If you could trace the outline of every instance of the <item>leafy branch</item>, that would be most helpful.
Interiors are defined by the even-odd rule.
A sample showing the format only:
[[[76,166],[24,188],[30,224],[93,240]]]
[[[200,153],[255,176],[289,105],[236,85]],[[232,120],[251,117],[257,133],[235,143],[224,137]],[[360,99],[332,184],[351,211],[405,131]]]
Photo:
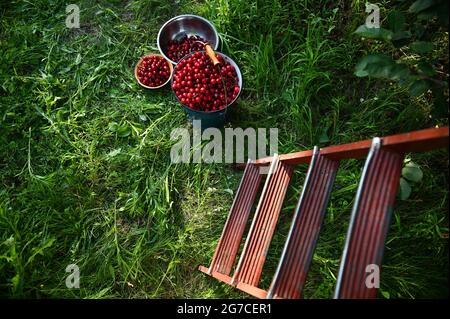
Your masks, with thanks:
[[[413,64],[400,62],[385,54],[377,53],[367,55],[360,59],[355,68],[355,76],[362,77],[382,78],[397,82],[402,86],[407,87],[411,96],[419,96],[429,91],[433,94],[435,107],[435,115],[442,116],[448,114],[447,102],[448,98],[448,82],[441,77],[443,72],[439,72],[440,62],[433,58],[433,53],[437,48],[435,44],[429,40],[438,31],[445,32],[448,28],[449,19],[448,14],[449,2],[445,0],[417,0],[411,4],[407,10],[392,10],[387,17],[387,28],[373,28],[363,25],[358,27],[355,33],[365,38],[381,40],[392,44],[393,48],[401,51],[405,50],[413,55]],[[444,73],[444,77],[449,76]]]

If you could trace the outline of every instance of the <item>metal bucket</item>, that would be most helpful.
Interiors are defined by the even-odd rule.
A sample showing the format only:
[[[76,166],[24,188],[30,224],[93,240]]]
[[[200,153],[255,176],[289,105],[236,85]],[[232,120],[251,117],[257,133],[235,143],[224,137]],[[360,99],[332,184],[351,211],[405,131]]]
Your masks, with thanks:
[[[167,21],[160,29],[157,38],[157,45],[160,52],[163,56],[173,64],[175,65],[178,63],[168,58],[166,54],[169,41],[174,40],[178,40],[185,36],[196,35],[200,36],[208,42],[214,50],[217,50],[219,46],[219,36],[213,24],[203,17],[189,14],[177,16]]]
[[[241,93],[243,86],[243,80],[241,72],[238,66],[231,58],[224,54],[216,51],[215,53],[222,56],[223,58],[235,68],[237,74],[238,80],[238,85],[240,90],[235,99],[228,104],[226,108],[219,110],[211,112],[205,112],[191,109],[187,106],[181,103],[174,91],[172,86],[174,77],[172,75],[171,83],[171,87],[174,94],[177,99],[186,111],[190,120],[201,120],[201,128],[204,129],[211,127],[215,127],[218,128],[223,127],[226,121],[226,116],[234,102],[237,100]],[[188,58],[196,52],[192,52],[181,59],[183,60]],[[176,74],[176,66],[175,66],[173,74]],[[204,50],[199,52],[205,52]]]

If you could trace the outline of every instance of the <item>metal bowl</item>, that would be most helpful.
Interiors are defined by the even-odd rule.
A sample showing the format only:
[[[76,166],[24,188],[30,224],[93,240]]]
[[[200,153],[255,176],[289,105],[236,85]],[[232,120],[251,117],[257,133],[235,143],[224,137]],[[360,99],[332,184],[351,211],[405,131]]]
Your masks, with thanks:
[[[215,50],[215,54],[223,57],[225,61],[226,61],[232,65],[235,69],[237,74],[238,80],[239,92],[236,96],[234,100],[232,101],[223,109],[210,112],[206,112],[198,110],[192,110],[182,103],[176,95],[174,90],[172,86],[173,86],[173,81],[177,66],[176,65],[173,71],[173,75],[171,78],[171,88],[176,98],[183,106],[188,112],[191,111],[197,113],[209,114],[214,113],[221,113],[226,112],[226,111],[239,97],[242,91],[243,85],[243,79],[242,74],[239,67],[234,60],[233,60],[229,57],[223,53],[216,51]],[[192,55],[197,52],[191,52],[191,53],[183,57],[180,61],[184,60],[192,56]],[[206,54],[206,51],[198,51],[201,52],[205,52]]]
[[[140,65],[145,57],[157,56],[163,58],[165,58],[161,55],[157,54],[148,54],[141,57],[135,67],[134,71],[134,75],[137,82],[143,87],[149,89],[157,89],[162,87],[166,85],[171,79],[174,71],[173,66],[166,58],[165,61],[168,65],[170,74],[169,77],[166,82],[158,86],[153,87],[145,85],[139,80],[138,73],[138,69]]]
[[[214,50],[217,50],[219,45],[219,37],[214,25],[204,18],[199,16],[188,14],[176,16],[165,23],[160,29],[157,38],[157,45],[160,52],[167,60],[176,65],[177,63],[166,56],[169,41],[174,40],[178,40],[186,36],[199,35],[208,42]]]

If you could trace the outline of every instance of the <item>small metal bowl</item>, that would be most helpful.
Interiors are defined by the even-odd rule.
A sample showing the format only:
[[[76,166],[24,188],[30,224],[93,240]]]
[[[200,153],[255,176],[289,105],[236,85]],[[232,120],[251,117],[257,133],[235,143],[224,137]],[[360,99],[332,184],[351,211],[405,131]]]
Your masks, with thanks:
[[[188,14],[183,15],[177,16],[167,21],[160,29],[157,38],[157,45],[160,52],[163,56],[173,64],[176,66],[177,62],[173,61],[166,56],[169,41],[174,40],[178,40],[186,36],[198,35],[207,41],[216,52],[219,46],[219,36],[213,24],[204,18],[199,16]]]
[[[135,78],[140,85],[145,88],[150,89],[156,89],[160,88],[164,86],[171,81],[171,79],[173,75],[173,70],[174,72],[173,66],[165,57],[159,54],[147,54],[149,55],[142,56],[136,65],[134,70],[134,74]],[[153,56],[157,56],[163,58],[167,63],[169,67],[170,74],[169,77],[166,82],[158,86],[153,87],[149,86],[146,85],[141,82],[140,81],[138,75],[138,69],[140,65],[145,57],[151,57]]]
[[[215,50],[215,54],[218,55],[222,56],[225,61],[226,61],[235,68],[237,75],[238,80],[239,92],[236,96],[234,100],[229,103],[226,107],[220,110],[213,111],[209,112],[206,112],[198,110],[193,110],[189,108],[181,102],[179,98],[176,96],[175,91],[172,86],[173,84],[173,77],[172,75],[171,82],[171,88],[176,98],[183,106],[188,112],[191,111],[191,112],[207,114],[216,113],[221,113],[226,112],[226,111],[239,97],[242,91],[243,85],[243,79],[242,74],[239,67],[234,60],[233,60],[229,57],[223,53],[216,51]],[[191,53],[183,57],[180,61],[187,59],[197,52],[191,52]],[[176,65],[173,72],[173,75],[177,74],[176,73]],[[202,52],[206,53],[206,51],[200,51],[198,52]]]

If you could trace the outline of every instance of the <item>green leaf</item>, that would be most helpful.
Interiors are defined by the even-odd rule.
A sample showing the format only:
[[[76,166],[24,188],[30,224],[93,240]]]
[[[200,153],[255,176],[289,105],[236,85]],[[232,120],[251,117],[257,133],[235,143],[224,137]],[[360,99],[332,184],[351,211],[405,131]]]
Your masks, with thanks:
[[[369,76],[375,78],[389,78],[390,70],[392,66],[393,63],[388,64],[378,63],[367,64],[366,71],[367,71]]]
[[[390,299],[390,295],[388,291],[383,291],[385,290],[380,289],[380,291],[382,295],[385,299]]]
[[[113,122],[109,123],[109,125],[108,130],[112,132],[116,132],[119,126],[116,122]]]
[[[411,193],[411,188],[409,184],[405,179],[401,178],[400,179],[400,188],[399,190],[400,194],[400,198],[401,200],[405,200],[408,199]]]
[[[427,53],[432,51],[434,47],[433,43],[424,41],[415,41],[417,42],[413,42],[410,47],[411,51],[417,53]]]
[[[2,243],[5,244],[7,246],[12,247],[15,243],[15,241],[14,236],[11,236]]]
[[[120,137],[126,137],[130,135],[131,134],[131,130],[128,126],[124,125],[125,126],[120,126],[117,130],[117,135]]]
[[[392,37],[392,40],[395,41],[399,40],[408,39],[412,37],[412,35],[410,31],[399,31],[395,33],[394,33]]]
[[[119,154],[121,153],[121,148],[120,148],[113,150],[107,154],[107,157],[114,157]]]
[[[419,79],[420,80],[416,80],[410,85],[409,89],[409,93],[413,96],[418,96],[424,93],[429,89],[429,85],[427,81]]]
[[[81,63],[81,59],[82,59],[80,54],[78,53],[75,61],[75,65],[77,65]]]
[[[419,182],[421,181],[423,177],[423,173],[419,166],[413,162],[409,162],[402,170],[402,176],[406,179],[412,182]]]
[[[386,67],[387,66],[391,66],[393,62],[391,58],[385,55],[381,54],[370,54],[363,57],[359,61],[355,67],[355,75],[359,77],[363,77],[371,75],[376,71],[376,68]]]
[[[412,4],[408,10],[409,12],[413,13],[417,13],[426,9],[434,5],[434,1],[432,0],[417,0]]]
[[[363,37],[375,39],[389,40],[391,39],[393,34],[392,31],[382,28],[369,28],[365,25],[360,25],[355,32],[357,34]]]
[[[426,62],[419,62],[417,66],[419,70],[423,73],[428,76],[432,76],[436,73],[433,67],[430,63]]]
[[[233,190],[229,189],[224,189],[224,191],[228,193],[232,196],[233,196]]]
[[[39,255],[43,256],[46,249],[51,247],[55,241],[57,239],[53,238],[49,238],[51,239],[47,239],[43,242],[42,246],[34,247],[32,249],[32,253],[30,257],[28,259],[26,263],[26,265],[32,263],[36,256]]]
[[[17,291],[17,289],[19,285],[21,280],[20,273],[17,273],[11,280],[13,287],[14,292],[16,289]]]
[[[355,75],[359,77],[363,77],[368,76],[376,78],[385,78],[393,80],[406,80],[410,75],[410,71],[407,65],[401,63],[397,63],[389,57],[385,55],[379,54],[372,54],[364,57],[359,61],[355,68]]]
[[[388,19],[387,17],[388,21],[389,28],[394,34],[403,31],[405,27],[405,16],[400,12],[396,10],[389,12]]]
[[[410,71],[407,65],[400,63],[394,63],[391,67],[389,73],[389,78],[392,80],[400,80],[409,77],[410,73]]]

